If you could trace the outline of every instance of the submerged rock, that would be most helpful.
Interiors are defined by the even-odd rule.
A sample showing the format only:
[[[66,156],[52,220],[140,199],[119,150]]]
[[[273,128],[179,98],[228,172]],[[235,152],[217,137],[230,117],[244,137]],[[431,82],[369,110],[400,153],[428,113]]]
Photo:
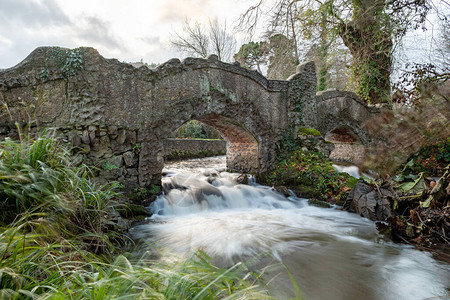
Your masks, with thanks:
[[[368,218],[372,220],[386,221],[392,214],[389,200],[392,196],[391,192],[383,188],[375,189],[363,181],[362,180],[357,182],[353,189],[351,191],[344,205],[344,209],[348,211],[357,213],[364,217]]]
[[[312,198],[310,199],[308,199],[308,204],[318,207],[329,208],[331,208],[331,205],[327,202],[320,200]]]

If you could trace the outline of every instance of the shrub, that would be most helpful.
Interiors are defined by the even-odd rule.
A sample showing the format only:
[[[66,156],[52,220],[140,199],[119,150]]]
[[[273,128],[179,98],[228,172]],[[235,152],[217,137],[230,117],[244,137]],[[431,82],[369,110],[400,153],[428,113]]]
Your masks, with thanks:
[[[298,186],[304,192],[315,196],[320,195],[325,199],[330,200],[341,199],[345,199],[346,194],[354,185],[357,181],[352,177],[345,173],[338,173],[333,167],[331,161],[318,152],[312,151],[295,150],[291,152],[289,158],[278,163],[274,171],[268,176],[268,183],[272,185],[280,185],[287,186],[295,190]]]

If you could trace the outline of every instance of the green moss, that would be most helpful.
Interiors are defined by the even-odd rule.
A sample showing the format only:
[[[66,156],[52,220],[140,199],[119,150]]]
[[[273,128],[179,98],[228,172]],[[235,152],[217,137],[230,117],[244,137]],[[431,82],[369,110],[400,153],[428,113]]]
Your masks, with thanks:
[[[301,184],[294,186],[292,189],[297,196],[301,198],[309,198],[307,199],[316,198],[323,198],[321,191],[314,185],[310,185]]]
[[[305,127],[300,127],[298,130],[298,135],[309,136],[319,136],[321,135],[319,131],[313,128]]]

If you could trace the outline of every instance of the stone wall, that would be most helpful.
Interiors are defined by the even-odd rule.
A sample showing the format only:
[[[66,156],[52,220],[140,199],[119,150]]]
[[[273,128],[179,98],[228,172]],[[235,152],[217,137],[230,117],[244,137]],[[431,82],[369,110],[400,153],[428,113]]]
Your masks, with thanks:
[[[364,161],[365,151],[365,147],[361,143],[355,142],[348,143],[342,142],[334,142],[335,148],[330,154],[329,158],[335,161],[339,162],[358,163]]]
[[[116,181],[122,184],[130,191],[139,186],[138,183],[138,165],[140,145],[137,141],[137,131],[124,128],[119,128],[115,126],[100,126],[94,125],[84,126],[80,125],[75,127],[54,127],[45,129],[47,135],[55,138],[72,150],[73,160],[76,166],[83,163],[91,167],[91,170],[94,176],[94,180],[100,184]],[[18,130],[16,127],[4,126],[0,126],[0,141],[6,138],[19,139]],[[32,138],[36,138],[43,129],[35,126],[30,128],[24,127],[21,132]]]
[[[236,170],[236,171],[245,173],[245,170],[250,170],[254,169],[258,164],[258,157],[254,154],[258,153],[258,145],[255,141],[255,143],[233,143],[227,147],[227,169]]]
[[[169,138],[164,141],[164,156],[166,160],[175,159],[202,157],[220,155],[225,155],[227,151],[226,142],[223,140],[211,140],[189,139],[181,139]]]

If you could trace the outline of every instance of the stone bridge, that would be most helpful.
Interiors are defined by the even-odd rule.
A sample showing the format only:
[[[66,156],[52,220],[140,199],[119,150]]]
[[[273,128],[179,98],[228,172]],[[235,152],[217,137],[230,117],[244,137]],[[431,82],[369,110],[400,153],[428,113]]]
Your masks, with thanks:
[[[214,127],[222,134],[227,146],[227,168],[234,171],[262,173],[271,169],[275,161],[282,138],[294,134],[299,126],[315,127],[325,136],[338,128],[348,128],[364,144],[370,143],[370,138],[362,124],[378,110],[365,106],[353,93],[332,91],[316,94],[316,79],[314,62],[298,65],[296,73],[287,80],[269,80],[257,72],[243,68],[238,65],[219,62],[214,54],[207,59],[187,58],[182,61],[174,58],[154,69],[143,66],[137,68],[114,59],[105,59],[93,48],[66,49],[57,47],[42,47],[36,49],[23,61],[14,67],[0,71],[0,100],[5,109],[0,112],[0,138],[17,135],[14,123],[29,124],[29,130],[50,129],[73,145],[79,157],[98,164],[101,176],[120,181],[127,186],[146,186],[159,183],[163,166],[164,141],[175,130],[185,122],[195,119]]]

